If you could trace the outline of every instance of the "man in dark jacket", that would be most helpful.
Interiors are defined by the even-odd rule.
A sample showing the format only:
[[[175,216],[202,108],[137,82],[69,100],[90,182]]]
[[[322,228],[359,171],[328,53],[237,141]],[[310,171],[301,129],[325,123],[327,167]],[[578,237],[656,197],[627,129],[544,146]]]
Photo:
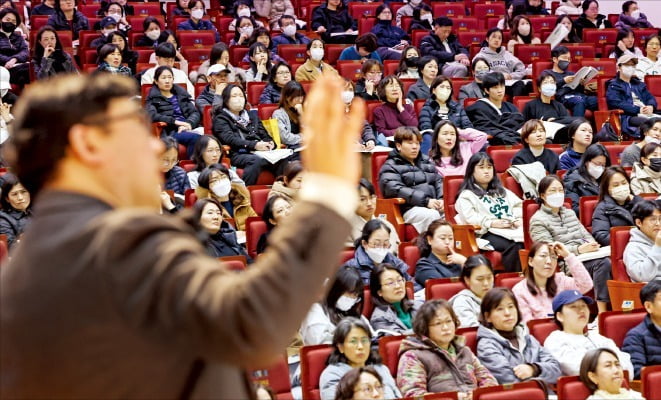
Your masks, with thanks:
[[[272,38],[273,46],[276,47],[282,44],[303,44],[307,45],[311,41],[308,37],[302,34],[297,32],[297,28],[296,21],[295,17],[288,15],[282,15],[279,20],[279,25],[283,33]]]
[[[657,280],[649,281],[641,290],[640,295],[640,299],[647,312],[647,314],[642,322],[627,333],[623,343],[622,350],[630,354],[632,363],[634,368],[634,379],[640,379],[642,366],[661,365],[661,280]]]
[[[468,76],[468,69],[470,62],[467,49],[461,46],[456,37],[452,32],[453,21],[447,17],[439,17],[433,21],[433,32],[423,38],[420,44],[421,54],[436,57],[442,74],[448,77],[464,77]]]
[[[224,88],[229,82],[228,78],[231,70],[221,64],[215,64],[210,66],[207,72],[207,79],[209,83],[203,90],[197,98],[195,103],[202,116],[204,111],[203,112],[205,106],[213,106],[222,102],[220,94],[221,94]]]
[[[434,165],[427,156],[420,153],[421,135],[416,127],[400,127],[395,132],[394,138],[396,149],[391,152],[379,173],[379,184],[384,198],[402,198],[406,201],[401,207],[405,222],[414,226],[418,232],[424,232],[431,223],[444,215],[443,192],[443,178],[438,174]]]
[[[2,21],[0,28],[0,65],[5,67],[10,71],[11,81],[13,83],[21,85],[29,83],[29,57],[28,44],[21,34],[15,31],[17,26],[21,21],[20,17],[17,11],[11,8],[5,8],[0,11],[0,21]]]
[[[607,83],[606,94],[606,98],[609,109],[622,109],[625,113],[620,116],[622,132],[635,138],[640,138],[640,134],[638,128],[646,118],[654,117],[657,109],[657,102],[655,98],[648,90],[645,83],[635,76],[635,67],[638,61],[633,55],[626,54],[617,59],[618,75]]]

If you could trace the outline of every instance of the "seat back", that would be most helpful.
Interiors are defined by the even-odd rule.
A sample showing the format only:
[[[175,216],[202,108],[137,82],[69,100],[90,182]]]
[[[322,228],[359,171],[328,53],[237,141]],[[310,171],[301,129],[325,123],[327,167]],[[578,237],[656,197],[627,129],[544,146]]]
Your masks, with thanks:
[[[280,105],[276,104],[259,104],[258,107],[258,116],[260,120],[267,120],[271,118],[274,111],[278,109]]]
[[[525,198],[523,191],[523,189],[517,180],[511,175],[506,171],[501,174],[500,178],[502,183],[505,188],[511,191],[515,194],[521,199]]]
[[[546,339],[550,333],[558,329],[558,327],[555,322],[553,318],[544,318],[542,319],[537,319],[531,320],[527,322],[527,326],[531,335],[536,338],[539,343],[543,345]]]
[[[612,165],[617,165],[621,164],[621,155],[624,150],[632,143],[630,142],[623,142],[619,143],[602,143],[605,147],[609,153],[610,159]]]
[[[270,388],[276,395],[276,400],[289,400],[293,399],[291,392],[291,385],[289,375],[289,368],[286,356],[278,357],[277,361],[267,369],[253,370],[250,377],[252,381]]]
[[[356,19],[360,19],[362,17],[376,17],[376,9],[383,3],[377,2],[372,3],[350,2],[348,6],[348,12],[352,18]]]
[[[533,62],[542,60],[545,61],[551,59],[551,48],[549,44],[516,44],[514,48],[514,55],[527,65]]]
[[[552,30],[555,28],[557,16],[553,15],[548,15],[546,16],[542,15],[540,16],[531,16],[529,17],[532,27],[535,32],[540,32],[543,30]]]
[[[616,281],[631,282],[631,280],[626,270],[623,258],[623,254],[627,244],[628,244],[630,237],[630,231],[632,227],[629,226],[611,227],[610,235],[611,255],[612,275],[612,279]]]
[[[338,60],[336,64],[336,68],[339,74],[343,77],[347,79],[355,82],[362,77],[362,63],[358,60]]]
[[[161,3],[151,3],[135,2],[131,3],[134,7],[134,15],[143,17],[152,16],[159,16],[161,13]]]
[[[588,231],[592,232],[592,216],[596,207],[598,203],[598,196],[582,196],[579,200],[579,218],[581,223]]]
[[[569,44],[565,45],[569,50],[571,55],[572,60],[580,62],[583,58],[594,58],[596,55],[594,46],[587,44]]]
[[[494,287],[506,287],[511,289],[519,282],[524,279],[523,273],[519,272],[502,272],[495,275]]]
[[[472,16],[464,17],[459,16],[452,19],[453,21],[453,25],[454,29],[458,32],[463,31],[469,31],[473,30],[482,29],[483,27],[480,20],[477,18]]]
[[[252,207],[261,218],[267,199],[271,189],[267,186],[263,185],[253,185],[247,187],[250,193],[250,202]]]
[[[374,17],[361,17],[358,21],[358,34],[361,35],[369,33],[373,28],[376,23],[376,18]]]
[[[260,105],[259,99],[262,93],[268,82],[255,81],[253,82],[247,82],[247,94],[248,102],[253,105]]]
[[[522,210],[523,227],[524,235],[524,247],[530,249],[533,242],[529,232],[530,226],[530,219],[540,207],[538,203],[534,200],[524,200]]]
[[[422,30],[416,29],[411,32],[411,44],[417,47],[419,47],[421,41],[425,36],[429,35],[429,31],[425,30]]]
[[[654,96],[661,96],[661,76],[657,75],[646,75],[645,78],[645,83],[650,93]]]
[[[515,96],[512,101],[519,111],[522,112],[525,106],[525,104],[532,100],[533,100],[537,97],[525,96]]]
[[[485,39],[487,31],[488,30],[482,29],[481,30],[471,31],[463,31],[457,32],[457,37],[461,45],[465,47],[469,47],[474,44],[477,45],[481,44]]]
[[[375,189],[375,194],[380,198],[384,198],[379,184],[379,173],[388,156],[389,152],[376,152],[371,154],[371,165],[372,183]]]
[[[460,16],[465,16],[466,12],[463,2],[432,2],[432,15],[436,18],[443,16],[454,18]]]
[[[479,3],[473,4],[471,15],[481,20],[484,20],[488,17],[502,17],[505,13],[505,4],[500,2],[492,2]]]
[[[511,161],[514,156],[524,146],[520,145],[498,145],[496,146],[489,146],[487,149],[487,154],[493,159],[495,168],[497,173],[501,173],[506,171],[511,165]]]
[[[583,29],[582,34],[583,43],[588,43],[595,44],[599,48],[603,47],[604,45],[616,43],[616,39],[618,30],[614,28],[609,28],[607,29]],[[608,55],[601,54],[602,58],[603,57]]]
[[[464,180],[464,176],[457,175],[455,176],[448,176],[444,177],[443,182],[444,204],[444,211],[446,219],[452,223],[456,223],[455,217],[456,215],[455,203],[460,187]]]
[[[545,390],[537,380],[496,386],[476,388],[473,392],[472,400],[543,400],[547,399],[547,394]]]
[[[430,279],[425,282],[425,300],[436,299],[443,299],[448,300],[453,296],[462,290],[467,288],[463,281],[458,277],[454,277],[450,278],[444,278]]]
[[[598,78],[610,78],[614,77],[617,71],[616,60],[608,58],[593,59],[583,58],[579,63],[580,67],[587,66],[592,66],[599,71]]]
[[[401,243],[399,247],[398,256],[401,259],[409,266],[408,271],[409,275],[414,276],[417,262],[420,258],[420,252],[419,248],[415,244],[409,243]]]
[[[321,374],[325,368],[327,360],[332,351],[332,345],[316,345],[312,346],[302,346],[300,353],[301,383],[303,400],[320,400],[320,392],[319,383]]]
[[[456,329],[455,334],[463,336],[465,339],[465,345],[470,348],[473,353],[477,355],[477,331],[478,327],[469,327],[465,328],[460,328]]]
[[[657,399],[661,398],[661,365],[656,365],[652,366],[646,366],[642,368],[641,373],[641,391],[644,398],[649,399]]]
[[[189,208],[193,206],[197,200],[197,196],[194,190],[195,189],[187,189],[184,194],[185,199],[184,204],[185,208]]]
[[[197,48],[205,46],[213,46],[215,43],[215,32],[211,30],[202,30],[198,31],[178,31],[179,42],[181,47],[195,47]]]
[[[584,400],[591,395],[589,388],[580,380],[579,376],[561,376],[558,380],[556,390],[558,400]],[[629,388],[628,371],[624,370],[624,378],[622,382],[622,387]]]
[[[307,46],[304,44],[282,44],[277,46],[277,51],[279,56],[285,60],[290,65],[295,62],[300,63],[304,63],[307,57]]]
[[[379,339],[378,344],[378,350],[384,365],[388,367],[392,376],[397,377],[397,372],[399,357],[399,349],[402,341],[407,335],[399,335],[397,336],[385,336]]]
[[[351,46],[348,44],[328,44],[325,46],[326,60],[327,64],[335,65],[341,53],[345,48]]]
[[[237,255],[236,256],[232,256],[218,257],[218,260],[225,264],[227,269],[238,272],[243,271],[247,268],[247,261],[244,255]]]
[[[248,254],[254,259],[257,255],[257,244],[261,235],[267,232],[267,228],[266,223],[259,217],[250,217],[246,219],[246,246]]]
[[[603,312],[598,315],[598,326],[600,334],[613,340],[618,347],[621,348],[625,337],[628,331],[640,323],[644,318],[647,312],[643,309],[637,309],[632,311],[611,311]]]
[[[611,280],[607,280],[607,285],[612,308],[613,311],[622,311],[622,309],[641,308],[644,307],[640,300],[640,291],[645,286],[645,282],[627,282]],[[625,301],[630,303],[624,308]]]

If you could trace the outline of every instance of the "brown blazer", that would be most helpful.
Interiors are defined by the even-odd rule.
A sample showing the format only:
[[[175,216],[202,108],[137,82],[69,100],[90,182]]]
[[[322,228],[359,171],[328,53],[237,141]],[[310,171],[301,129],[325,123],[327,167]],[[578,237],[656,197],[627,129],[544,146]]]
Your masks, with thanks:
[[[287,223],[274,231],[269,250],[243,274],[230,272],[214,259],[208,257],[189,226],[177,217],[164,217],[138,210],[115,210],[99,200],[78,194],[51,191],[39,195],[32,224],[10,260],[0,271],[0,398],[122,398],[163,399],[180,397],[195,360],[204,360],[204,367],[190,390],[193,398],[243,399],[251,397],[242,369],[265,365],[282,352],[320,291],[322,282],[334,273],[343,241],[349,232],[349,224],[334,211],[315,203],[300,202]]]
[[[295,80],[299,82],[308,81],[313,81],[317,79],[321,76],[321,73],[308,58],[295,72]],[[322,60],[321,65],[321,69],[324,71],[328,71],[329,74],[339,75],[336,69]]]

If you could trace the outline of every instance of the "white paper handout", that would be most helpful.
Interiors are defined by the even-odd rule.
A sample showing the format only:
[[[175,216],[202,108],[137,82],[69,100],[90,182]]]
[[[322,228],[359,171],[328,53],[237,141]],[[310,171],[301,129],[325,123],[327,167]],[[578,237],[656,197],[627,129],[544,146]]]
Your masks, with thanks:
[[[576,89],[578,85],[580,85],[583,81],[587,82],[591,80],[600,73],[599,71],[593,67],[589,66],[584,66],[575,73],[573,81],[564,85],[564,86],[572,89]]]
[[[582,262],[611,256],[611,250],[610,246],[602,246],[604,247],[600,247],[597,251],[587,253],[583,253],[576,256]]]
[[[551,49],[555,48],[565,38],[569,32],[568,28],[562,24],[558,24],[549,36],[545,41],[545,43],[550,44]]]
[[[254,154],[260,156],[268,161],[272,164],[274,164],[281,160],[285,159],[293,154],[293,150],[289,149],[274,149],[276,150],[264,151],[255,151]]]

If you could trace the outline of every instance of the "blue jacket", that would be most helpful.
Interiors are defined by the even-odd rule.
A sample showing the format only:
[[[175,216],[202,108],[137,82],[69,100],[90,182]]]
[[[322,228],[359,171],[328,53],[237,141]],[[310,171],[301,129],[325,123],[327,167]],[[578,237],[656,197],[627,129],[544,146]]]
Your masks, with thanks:
[[[275,104],[279,103],[281,95],[281,89],[274,84],[270,83],[265,86],[263,91],[260,96],[259,101],[260,104]]]
[[[439,64],[439,71],[440,71],[444,63],[455,61],[454,57],[459,54],[469,55],[468,51],[458,41],[456,36],[452,33],[447,39],[451,51],[447,52],[441,41],[436,34],[430,33],[421,40],[420,46],[421,56],[431,56],[436,58]]]
[[[359,54],[355,45],[346,48],[342,51],[339,57],[339,60],[361,60],[363,57]],[[373,51],[368,58],[376,60],[382,63],[382,61],[377,51]]]
[[[609,109],[621,109],[625,112],[621,117],[621,122],[622,132],[637,138],[640,137],[637,129],[629,127],[629,119],[638,115],[640,111],[640,107],[633,105],[632,93],[635,93],[644,104],[653,106],[656,112],[657,107],[657,103],[655,98],[648,90],[644,82],[635,77],[632,78],[629,84],[620,79],[619,76],[607,82],[606,96],[607,104]]]
[[[425,103],[419,115],[419,127],[421,133],[430,133],[434,128],[442,119],[438,114],[439,104],[434,100],[430,98]],[[451,121],[461,129],[474,128],[464,109],[458,102],[450,99],[447,103],[448,111],[447,119]]]
[[[29,59],[29,53],[27,41],[22,36],[22,35],[16,32],[12,32],[8,37],[5,33],[0,33],[0,65],[5,65],[10,59],[15,58],[18,63],[26,63]]]
[[[560,161],[560,170],[568,170],[575,167],[579,166],[582,154],[577,152],[570,147],[569,147],[562,153],[561,153],[559,157]]]
[[[640,324],[630,330],[626,335],[621,350],[630,354],[632,363],[634,368],[634,379],[640,379],[641,370],[644,366],[661,364],[661,332],[656,327],[648,314]]]
[[[375,267],[375,263],[366,253],[362,245],[360,245],[355,249],[354,257],[346,262],[345,266],[356,268],[358,271],[364,284],[369,285],[371,272]],[[381,263],[387,263],[392,265],[402,272],[407,281],[413,281],[413,278],[408,273],[409,266],[402,260],[391,253],[389,253]],[[416,291],[422,289],[422,286],[414,282],[414,287]]]
[[[426,281],[430,279],[456,277],[460,275],[462,266],[458,264],[447,264],[441,261],[437,256],[430,252],[430,255],[419,259],[416,265],[415,275],[415,279],[420,285],[424,286]]]
[[[191,188],[189,179],[185,170],[179,166],[175,166],[171,169],[165,173],[165,190],[173,190],[173,192],[177,194],[184,195],[186,190]]]
[[[72,31],[72,36],[73,40],[77,40],[79,37],[79,32],[82,30],[90,30],[89,23],[88,19],[79,11],[75,11],[73,18],[73,31],[71,26],[62,12],[56,12],[49,17],[47,24],[51,26],[58,31]]]
[[[409,36],[404,30],[399,27],[392,25],[390,21],[376,21],[376,23],[372,29],[371,33],[375,34],[377,38],[377,43],[379,47],[392,47],[400,44],[402,40],[408,40]]]
[[[220,35],[216,28],[210,21],[202,19],[196,25],[192,19],[189,19],[185,21],[178,24],[177,29],[180,30],[210,30],[214,31],[216,43],[220,41]]]
[[[308,44],[311,40],[306,36],[297,32],[294,37],[294,38],[281,34],[273,38],[272,39],[272,44],[274,48],[282,44]]]

